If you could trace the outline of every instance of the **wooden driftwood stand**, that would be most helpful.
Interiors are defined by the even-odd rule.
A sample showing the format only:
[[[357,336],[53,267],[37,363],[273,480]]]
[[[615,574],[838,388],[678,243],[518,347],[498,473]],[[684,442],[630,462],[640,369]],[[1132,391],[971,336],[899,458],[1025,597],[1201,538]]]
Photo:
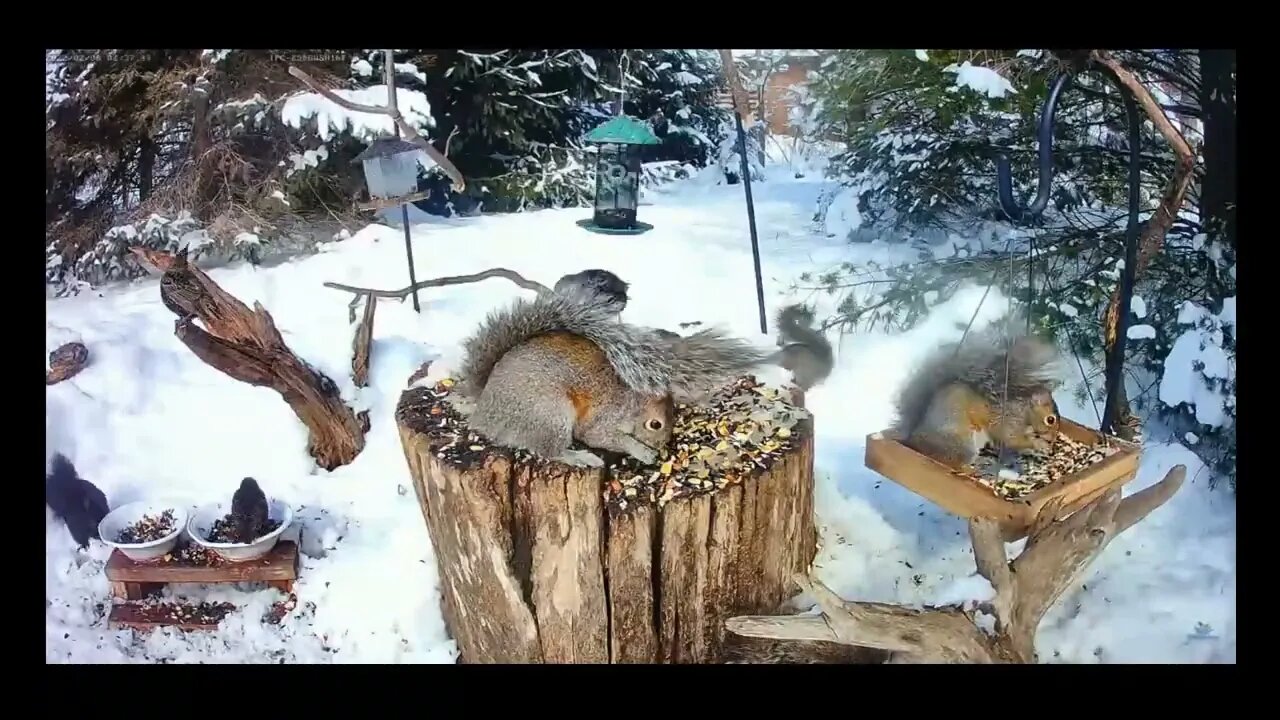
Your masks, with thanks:
[[[1114,487],[1068,516],[1057,501],[1050,502],[1032,527],[1022,553],[1009,560],[995,519],[971,518],[969,528],[977,570],[995,589],[995,598],[972,609],[958,606],[920,608],[873,602],[845,602],[818,580],[797,573],[796,584],[815,599],[823,615],[747,616],[731,618],[727,625],[732,632],[747,637],[780,640],[833,642],[888,651],[894,662],[963,663],[1036,663],[1035,634],[1043,616],[1114,538],[1171,499],[1185,480],[1186,466],[1178,465],[1170,469],[1162,481],[1122,499],[1120,489]],[[979,617],[984,615],[995,621],[990,629]]]
[[[1018,499],[1005,499],[940,463],[902,444],[892,430],[867,435],[865,462],[867,467],[962,518],[984,518],[996,521],[1004,539],[1010,542],[1025,537],[1045,507],[1053,504],[1061,518],[1103,496],[1106,492],[1120,488],[1135,477],[1139,465],[1140,447],[1112,437],[1109,441],[1120,446],[1119,451],[1093,466],[1061,478],[1049,485]],[[1061,417],[1060,426],[1062,433],[1078,442],[1091,445],[1103,439],[1098,432]]]
[[[617,513],[603,499],[609,471],[520,459],[500,448],[483,448],[468,467],[441,458],[448,441],[429,431],[432,396],[426,388],[413,388],[403,394],[396,414],[403,446],[438,562],[446,624],[466,663],[714,663],[724,661],[725,621],[733,615],[776,611],[793,593],[792,575],[808,570],[815,554],[817,537],[813,512],[813,449],[811,421],[796,425],[794,446],[767,470],[707,494],[674,499],[662,507],[636,503]]]

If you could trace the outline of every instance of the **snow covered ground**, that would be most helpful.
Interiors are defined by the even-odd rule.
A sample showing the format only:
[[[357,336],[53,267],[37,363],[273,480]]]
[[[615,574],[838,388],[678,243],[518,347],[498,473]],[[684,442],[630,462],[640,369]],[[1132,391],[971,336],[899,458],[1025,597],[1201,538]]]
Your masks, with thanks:
[[[215,633],[109,631],[103,614],[109,601],[102,545],[78,552],[64,527],[48,514],[46,568],[46,660],[50,662],[453,662],[457,653],[440,617],[435,560],[408,478],[392,415],[408,376],[426,359],[449,364],[458,343],[490,309],[526,292],[502,280],[423,291],[421,316],[408,303],[382,302],[376,318],[370,387],[358,392],[351,383],[347,294],[321,287],[325,280],[385,289],[408,285],[401,230],[376,224],[314,256],[266,269],[235,267],[213,270],[212,279],[243,300],[267,306],[290,346],[340,384],[345,397],[371,412],[368,446],[354,463],[330,473],[315,469],[305,450],[305,431],[276,393],[233,381],[199,361],[173,337],[173,316],[161,305],[155,279],[47,303],[47,351],[72,339],[87,344],[93,363],[79,376],[47,389],[47,453],[60,450],[116,504],[159,494],[200,502],[227,499],[245,475],[294,505],[306,533],[297,592],[301,606],[277,628],[258,621],[276,593],[179,587],[187,597],[230,600],[244,606]],[[807,397],[817,419],[818,511],[824,532],[816,563],[820,577],[847,598],[912,603],[960,599],[982,593],[962,522],[863,467],[864,436],[889,424],[891,394],[916,359],[936,343],[958,337],[982,292],[960,294],[910,333],[842,337],[835,374]],[[412,228],[419,279],[505,266],[549,285],[563,274],[594,266],[612,269],[633,284],[629,321],[674,329],[681,321],[702,320],[768,343],[758,332],[750,247],[741,186],[715,186],[698,177],[651,196],[640,215],[656,229],[638,238],[593,235],[573,225],[587,209],[456,219],[425,218]],[[1156,481],[1175,463],[1188,465],[1188,481],[1176,498],[1113,542],[1078,585],[1063,597],[1041,626],[1038,649],[1046,662],[1235,662],[1235,505],[1225,489],[1211,493],[1197,457],[1180,445],[1148,444],[1134,491]],[[800,274],[846,261],[906,259],[907,248],[876,243],[852,245],[808,232],[821,174],[799,180],[779,171],[754,189],[767,300],[774,309],[789,296],[819,301],[823,316],[831,310],[829,298],[786,292]],[[1090,425],[1094,416],[1062,392],[1063,413]],[[1001,311],[994,292],[982,307],[984,322]]]

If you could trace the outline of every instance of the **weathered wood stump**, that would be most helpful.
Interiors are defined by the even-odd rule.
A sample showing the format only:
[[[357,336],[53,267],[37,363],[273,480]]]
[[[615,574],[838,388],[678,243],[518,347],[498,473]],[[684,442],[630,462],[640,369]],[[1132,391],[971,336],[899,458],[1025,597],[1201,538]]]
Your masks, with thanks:
[[[433,544],[441,580],[445,620],[465,662],[716,663],[725,660],[725,621],[735,615],[775,611],[794,593],[793,574],[807,572],[816,553],[812,424],[805,411],[786,405],[797,418],[777,442],[766,441],[764,457],[751,460],[756,470],[726,479],[694,475],[688,484],[675,489],[667,468],[641,468],[608,456],[605,468],[569,467],[491,445],[471,432],[447,400],[447,387],[406,390],[396,412],[402,443]]]
[[[80,342],[69,342],[58,347],[49,354],[49,369],[46,373],[46,385],[53,385],[73,377],[87,366],[89,355],[87,348]]]
[[[211,278],[189,262],[185,250],[175,255],[143,248],[131,248],[143,265],[161,272],[160,295],[163,304],[176,315],[175,336],[202,361],[235,380],[277,391],[309,431],[308,452],[327,471],[352,462],[364,447],[367,426],[342,399],[338,386],[327,376],[310,365],[287,346],[270,313],[256,301],[252,309],[215,283]],[[371,327],[373,311],[368,309],[365,323]]]

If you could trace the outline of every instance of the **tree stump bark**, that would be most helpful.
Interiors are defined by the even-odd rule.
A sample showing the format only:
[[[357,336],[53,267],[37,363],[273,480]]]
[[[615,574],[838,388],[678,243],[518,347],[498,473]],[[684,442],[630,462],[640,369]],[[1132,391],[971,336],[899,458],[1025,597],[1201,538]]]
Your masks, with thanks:
[[[725,620],[738,614],[776,611],[793,593],[792,575],[807,572],[816,553],[817,534],[813,510],[813,423],[806,418],[795,425],[787,448],[769,467],[717,490],[673,499],[663,504],[632,501],[624,510],[606,499],[613,462],[602,468],[582,468],[547,462],[502,448],[473,445],[459,454],[467,434],[440,430],[441,417],[453,412],[430,388],[412,388],[403,394],[397,412],[398,429],[439,566],[446,624],[466,663],[717,663],[725,661]]]

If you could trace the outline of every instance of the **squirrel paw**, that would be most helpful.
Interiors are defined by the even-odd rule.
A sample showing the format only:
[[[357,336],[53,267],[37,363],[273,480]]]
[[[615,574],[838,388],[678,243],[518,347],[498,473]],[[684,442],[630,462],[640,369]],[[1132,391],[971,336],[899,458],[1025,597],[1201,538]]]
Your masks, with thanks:
[[[552,459],[563,464],[579,467],[590,467],[597,468],[605,466],[604,460],[597,455],[587,450],[575,450],[569,449]]]

